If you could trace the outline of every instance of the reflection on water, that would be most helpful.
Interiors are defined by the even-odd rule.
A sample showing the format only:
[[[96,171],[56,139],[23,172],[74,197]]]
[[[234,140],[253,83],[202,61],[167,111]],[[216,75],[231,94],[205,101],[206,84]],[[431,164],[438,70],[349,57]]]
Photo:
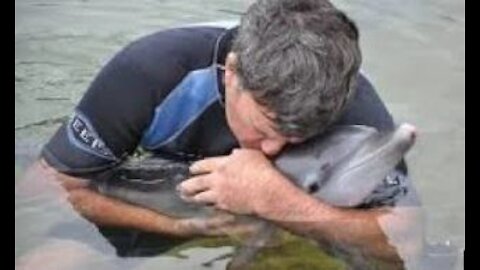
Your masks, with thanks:
[[[244,10],[246,1],[180,1],[114,1],[110,0],[92,1],[16,0],[15,5],[15,123],[16,127],[30,126],[30,128],[16,130],[15,251],[17,267],[31,269],[133,269],[155,269],[160,266],[170,269],[224,269],[229,257],[212,262],[210,266],[201,266],[206,262],[232,252],[233,248],[224,242],[217,246],[200,242],[175,252],[176,256],[162,256],[140,259],[121,259],[116,256],[112,246],[101,237],[95,226],[76,214],[66,201],[64,192],[56,185],[39,177],[32,178],[24,172],[26,166],[32,162],[35,153],[58,126],[58,122],[45,120],[62,118],[69,113],[102,64],[116,51],[135,38],[169,26],[221,20],[237,20],[236,12]],[[366,0],[362,1],[335,1],[356,19],[361,29],[364,54],[364,67],[397,119],[412,122],[420,128],[420,141],[409,157],[413,178],[423,201],[426,228],[414,225],[411,234],[425,233],[427,245],[426,258],[421,260],[410,256],[408,248],[398,250],[408,269],[451,269],[448,265],[457,263],[458,270],[462,268],[461,253],[464,247],[464,204],[464,2],[444,0],[419,1]],[[345,263],[295,238],[287,238],[283,248],[267,249],[259,255],[259,269],[299,269],[303,266],[310,269],[322,264],[327,269],[345,269]],[[392,245],[400,246],[405,237],[397,233],[390,222],[379,220]],[[67,224],[81,241],[73,241],[67,237],[58,237],[59,224]],[[452,248],[442,244],[449,240]],[[419,214],[413,209],[412,215]]]

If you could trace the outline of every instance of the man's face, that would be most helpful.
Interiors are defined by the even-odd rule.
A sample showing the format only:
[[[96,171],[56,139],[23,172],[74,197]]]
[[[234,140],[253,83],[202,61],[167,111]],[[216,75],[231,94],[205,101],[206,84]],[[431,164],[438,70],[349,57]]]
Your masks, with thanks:
[[[239,83],[237,75],[231,65],[235,60],[234,55],[229,54],[226,65],[225,76],[225,102],[227,122],[242,148],[256,149],[261,151],[268,156],[273,156],[279,153],[282,148],[288,143],[297,143],[302,141],[296,138],[288,138],[275,131],[274,124],[271,120],[273,115],[255,101],[250,93],[239,88]]]

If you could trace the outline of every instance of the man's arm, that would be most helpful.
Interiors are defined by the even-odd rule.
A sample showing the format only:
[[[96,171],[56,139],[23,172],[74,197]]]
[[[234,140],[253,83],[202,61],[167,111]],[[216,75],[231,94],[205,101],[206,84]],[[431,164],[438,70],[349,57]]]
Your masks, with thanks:
[[[56,181],[61,184],[68,194],[68,199],[76,210],[85,217],[97,224],[133,228],[151,232],[168,234],[180,236],[187,236],[188,232],[179,226],[175,219],[157,213],[150,210],[134,206],[109,197],[104,196],[88,188],[88,180],[67,175],[59,172],[50,166],[41,158],[32,168],[38,177],[45,177],[46,179]]]
[[[334,246],[344,247],[348,250],[358,250],[364,255],[392,262],[400,262],[406,258],[412,259],[420,254],[423,242],[419,227],[421,219],[420,209],[416,207],[390,207],[367,209],[350,209],[333,207],[310,196],[294,186],[284,189],[282,199],[274,203],[261,203],[256,210],[258,215],[269,220],[286,229],[298,234],[303,235]]]
[[[88,188],[88,180],[67,175],[59,172],[49,165],[42,158],[30,168],[32,175],[60,183],[67,193],[68,199],[71,204],[80,214],[94,223],[101,225],[107,225],[119,227],[130,228],[161,234],[180,237],[192,237],[202,235],[215,236],[236,233],[250,232],[252,228],[236,224],[232,215],[221,215],[215,216],[209,219],[178,219],[161,214],[148,209],[129,204],[116,199],[105,196]]]
[[[186,200],[201,203],[210,203],[220,209],[240,214],[252,214],[271,221],[280,226],[297,234],[304,235],[333,246],[345,247],[358,250],[364,255],[371,256],[391,262],[399,262],[399,256],[403,259],[416,255],[421,248],[422,243],[421,230],[416,229],[420,220],[419,209],[403,207],[364,210],[333,207],[310,196],[295,186],[271,165],[271,164],[260,152],[252,150],[236,150],[230,156],[206,159],[193,164],[191,170],[198,173],[210,173],[194,177],[184,182],[180,186],[181,194]]]

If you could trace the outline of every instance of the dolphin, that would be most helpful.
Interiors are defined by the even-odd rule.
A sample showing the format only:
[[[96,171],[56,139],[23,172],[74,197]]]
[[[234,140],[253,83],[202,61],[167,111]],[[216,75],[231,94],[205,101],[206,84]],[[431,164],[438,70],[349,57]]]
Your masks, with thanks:
[[[395,167],[414,144],[416,133],[415,127],[409,124],[401,124],[391,131],[381,132],[372,127],[357,125],[333,126],[319,137],[301,144],[289,146],[272,162],[289,180],[312,196],[331,205],[342,207],[353,207],[359,205]],[[207,217],[216,211],[210,207],[182,201],[175,187],[190,176],[188,163],[155,158],[148,158],[143,160],[131,160],[114,169],[100,181],[91,181],[98,192],[171,216],[180,218]],[[245,242],[229,264],[229,269],[245,269],[259,249],[263,247],[274,234],[276,227],[270,222],[258,220],[263,223],[257,233]]]
[[[328,130],[320,137],[298,145],[292,145],[288,147],[273,161],[274,165],[293,183],[313,196],[335,206],[352,207],[360,204],[401,160],[414,143],[415,135],[415,128],[409,124],[401,124],[394,131],[386,132],[381,132],[371,127],[358,125],[336,126]],[[126,201],[170,216],[182,218],[207,216],[213,213],[213,209],[207,206],[186,202],[180,198],[176,190],[176,186],[191,176],[189,172],[189,163],[167,160],[153,157],[141,160],[130,160],[91,183],[93,188],[106,195]]]

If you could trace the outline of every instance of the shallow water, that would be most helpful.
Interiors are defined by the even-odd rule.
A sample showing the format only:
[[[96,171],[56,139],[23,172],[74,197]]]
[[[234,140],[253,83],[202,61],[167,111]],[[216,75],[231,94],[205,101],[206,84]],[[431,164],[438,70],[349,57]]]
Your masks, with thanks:
[[[15,0],[15,108],[16,242],[16,258],[45,241],[45,234],[57,220],[69,219],[80,224],[93,241],[101,241],[92,226],[77,216],[63,203],[47,197],[28,196],[20,191],[25,168],[42,145],[70,112],[85,90],[94,75],[113,54],[133,39],[167,27],[213,21],[234,21],[238,19],[237,13],[245,10],[248,1],[152,0],[124,1],[103,0],[91,1],[56,0]],[[448,241],[463,250],[465,242],[465,1],[443,0],[375,0],[339,1],[333,1],[350,14],[359,25],[364,59],[363,69],[368,75],[398,122],[408,121],[419,127],[420,135],[416,146],[408,156],[411,173],[423,203],[426,216],[426,235],[429,243],[443,243]],[[167,266],[171,269],[199,269],[200,262],[231,251],[228,247],[190,249],[186,251],[190,256],[188,260],[171,257],[159,257],[135,262],[142,269],[152,269],[158,266]],[[225,260],[214,264],[212,269],[224,269]],[[97,263],[113,260],[99,256]],[[85,247],[72,247],[73,251]],[[53,211],[61,206],[62,211]]]

